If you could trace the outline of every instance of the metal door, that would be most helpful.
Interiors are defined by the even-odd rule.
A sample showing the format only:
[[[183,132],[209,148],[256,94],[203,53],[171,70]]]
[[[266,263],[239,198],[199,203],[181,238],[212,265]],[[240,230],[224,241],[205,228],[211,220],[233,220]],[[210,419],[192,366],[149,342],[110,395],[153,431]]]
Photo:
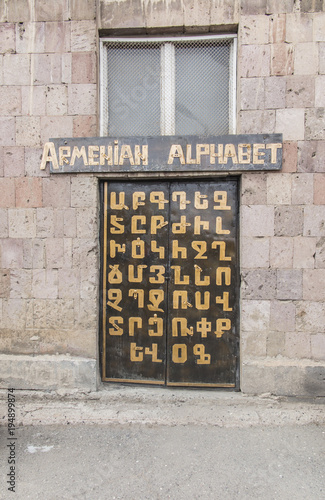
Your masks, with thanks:
[[[229,179],[216,181],[154,182],[105,182],[102,186],[102,238],[101,343],[103,380],[112,381],[191,386],[235,387],[237,382],[238,350],[238,268],[237,245],[238,215],[237,180]]]

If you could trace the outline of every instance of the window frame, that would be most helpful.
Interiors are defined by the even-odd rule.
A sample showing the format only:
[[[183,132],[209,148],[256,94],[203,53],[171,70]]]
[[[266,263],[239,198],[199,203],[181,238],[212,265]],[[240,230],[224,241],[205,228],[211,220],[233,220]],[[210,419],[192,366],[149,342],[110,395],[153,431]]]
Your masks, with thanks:
[[[181,42],[211,40],[224,40],[228,39],[232,40],[230,47],[229,70],[230,75],[229,82],[229,134],[235,134],[237,113],[236,103],[237,91],[237,34],[226,34],[224,35],[180,36],[168,37],[104,37],[100,39],[100,86],[99,90],[100,120],[100,136],[104,137],[108,136],[107,129],[109,117],[104,104],[107,97],[107,86],[105,83],[105,76],[107,73],[106,43],[110,42],[141,43],[153,43],[157,42],[167,44],[162,46],[162,62],[161,66],[162,90],[161,102],[166,104],[162,105],[160,117],[161,123],[161,135],[175,135],[175,103],[175,93],[173,90],[175,78],[175,60],[173,55],[172,42]],[[173,107],[174,113],[174,123],[168,126],[164,117],[167,112],[167,108],[171,109]],[[171,85],[167,84],[170,77]]]

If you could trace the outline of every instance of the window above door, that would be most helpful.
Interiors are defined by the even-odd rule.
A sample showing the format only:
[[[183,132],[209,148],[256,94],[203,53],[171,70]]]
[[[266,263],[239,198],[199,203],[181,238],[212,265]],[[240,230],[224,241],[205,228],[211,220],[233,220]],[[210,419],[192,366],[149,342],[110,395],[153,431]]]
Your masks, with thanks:
[[[170,38],[110,38],[101,40],[101,135],[116,136],[199,135],[219,135],[235,133],[236,36],[232,35],[217,36]]]

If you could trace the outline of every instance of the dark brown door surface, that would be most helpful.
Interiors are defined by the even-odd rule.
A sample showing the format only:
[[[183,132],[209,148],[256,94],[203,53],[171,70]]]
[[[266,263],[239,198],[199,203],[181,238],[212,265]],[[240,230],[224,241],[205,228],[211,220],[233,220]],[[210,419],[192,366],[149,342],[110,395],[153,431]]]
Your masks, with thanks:
[[[238,219],[237,180],[183,182],[106,182],[102,184],[102,237],[101,343],[103,380],[174,385],[235,387],[237,382],[238,352],[238,276],[237,237]]]

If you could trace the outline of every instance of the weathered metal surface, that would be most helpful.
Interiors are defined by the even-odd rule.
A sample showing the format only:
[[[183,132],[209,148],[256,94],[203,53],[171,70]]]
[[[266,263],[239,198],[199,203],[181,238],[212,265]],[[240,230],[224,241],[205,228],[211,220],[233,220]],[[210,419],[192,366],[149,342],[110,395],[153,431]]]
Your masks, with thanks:
[[[112,137],[83,138],[51,139],[44,147],[41,165],[43,170],[49,162],[51,173],[71,173],[86,172],[101,173],[110,172],[114,173],[141,172],[188,172],[200,170],[215,172],[242,171],[280,170],[282,166],[282,134],[255,134],[253,135],[204,136],[171,136],[110,138]]]
[[[235,386],[238,355],[238,292],[237,229],[238,217],[237,180],[232,179],[209,182],[133,183],[103,183],[102,254],[102,358],[103,380],[129,381],[172,385]]]

